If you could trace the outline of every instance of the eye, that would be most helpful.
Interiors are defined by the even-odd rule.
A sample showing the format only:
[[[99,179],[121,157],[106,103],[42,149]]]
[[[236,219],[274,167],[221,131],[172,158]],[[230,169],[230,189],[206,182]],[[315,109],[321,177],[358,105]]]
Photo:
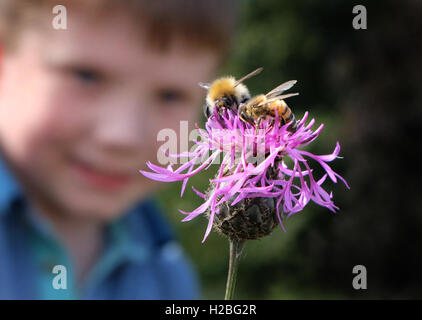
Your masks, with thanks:
[[[71,70],[73,76],[79,81],[85,83],[97,83],[101,81],[101,74],[97,71],[89,69],[83,68],[76,68]]]
[[[161,89],[157,91],[156,96],[160,103],[165,104],[174,104],[183,102],[187,99],[187,95],[183,90],[177,89],[165,88],[167,89]]]

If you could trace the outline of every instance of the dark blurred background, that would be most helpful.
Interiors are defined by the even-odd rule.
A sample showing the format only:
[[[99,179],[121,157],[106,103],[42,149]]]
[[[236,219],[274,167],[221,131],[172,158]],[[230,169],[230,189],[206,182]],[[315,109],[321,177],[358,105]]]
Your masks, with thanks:
[[[246,82],[254,94],[268,91],[282,82],[292,79],[299,81],[295,88],[300,93],[299,97],[291,99],[289,104],[298,119],[307,111],[316,119],[316,126],[324,122],[325,128],[310,150],[319,154],[331,153],[337,140],[341,145],[341,158],[332,163],[334,169],[347,179],[351,187],[350,192],[341,184],[327,185],[340,209],[336,214],[312,204],[286,222],[286,234],[280,228],[267,238],[247,243],[240,267],[235,298],[246,299],[346,298],[422,298],[422,213],[418,201],[420,196],[419,139],[422,119],[422,0],[372,2],[299,0],[293,1],[265,0],[241,1],[239,22],[232,53],[221,74],[232,74],[239,77],[260,66],[264,67],[264,73]],[[160,198],[176,228],[183,244],[198,269],[203,287],[204,298],[223,298],[228,262],[228,241],[213,232],[205,243],[200,244],[208,221],[200,217],[188,223],[181,223],[182,215],[175,209],[192,210],[201,204],[201,200],[190,190],[180,199],[180,184],[174,183],[161,193]],[[352,286],[352,270],[355,265],[365,265],[368,273],[368,290],[355,290]],[[364,5],[367,10],[367,30],[355,30],[352,25],[354,5]],[[190,184],[204,191],[214,170],[191,180]]]

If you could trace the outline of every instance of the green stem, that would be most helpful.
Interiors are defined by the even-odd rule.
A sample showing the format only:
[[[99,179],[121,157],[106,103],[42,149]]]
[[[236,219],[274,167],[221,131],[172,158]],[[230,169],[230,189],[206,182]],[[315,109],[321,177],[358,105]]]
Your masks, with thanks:
[[[226,287],[225,300],[232,300],[233,298],[236,280],[238,267],[239,262],[244,242],[243,241],[229,240],[230,248],[230,252],[229,267]]]

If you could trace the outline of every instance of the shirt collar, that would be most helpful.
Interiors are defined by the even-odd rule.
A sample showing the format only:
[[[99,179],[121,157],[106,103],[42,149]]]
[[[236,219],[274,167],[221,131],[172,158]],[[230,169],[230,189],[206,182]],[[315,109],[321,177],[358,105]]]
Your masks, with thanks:
[[[0,216],[4,215],[8,210],[13,202],[21,196],[21,189],[18,183],[9,170],[9,169],[1,152],[0,150]]]

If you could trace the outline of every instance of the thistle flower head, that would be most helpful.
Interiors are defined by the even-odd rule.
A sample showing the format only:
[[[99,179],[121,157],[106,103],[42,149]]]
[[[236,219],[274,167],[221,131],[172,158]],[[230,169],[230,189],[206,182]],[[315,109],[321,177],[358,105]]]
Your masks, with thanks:
[[[147,178],[166,182],[183,181],[181,194],[182,196],[189,178],[208,168],[220,159],[218,174],[210,182],[210,189],[204,194],[192,187],[196,194],[204,199],[204,203],[190,213],[178,210],[186,216],[182,221],[189,221],[202,214],[207,213],[209,220],[203,243],[211,231],[213,225],[229,237],[240,240],[257,238],[270,233],[278,221],[284,231],[283,220],[302,210],[311,201],[334,212],[339,208],[332,202],[333,195],[325,190],[322,186],[327,177],[336,183],[339,178],[349,188],[346,181],[327,164],[338,157],[341,148],[338,142],[330,155],[315,155],[302,149],[315,140],[323,129],[323,124],[313,131],[314,119],[307,123],[308,113],[298,122],[294,132],[288,129],[293,123],[284,124],[277,112],[274,119],[261,120],[260,127],[256,128],[240,119],[237,110],[226,109],[221,112],[215,111],[206,122],[205,130],[199,129],[201,141],[195,141],[196,147],[193,152],[187,152],[172,156],[177,158],[187,157],[188,161],[175,170],[170,164],[166,169],[148,162],[147,165],[152,172],[140,171]],[[326,173],[318,179],[314,175],[308,159],[315,160]]]

